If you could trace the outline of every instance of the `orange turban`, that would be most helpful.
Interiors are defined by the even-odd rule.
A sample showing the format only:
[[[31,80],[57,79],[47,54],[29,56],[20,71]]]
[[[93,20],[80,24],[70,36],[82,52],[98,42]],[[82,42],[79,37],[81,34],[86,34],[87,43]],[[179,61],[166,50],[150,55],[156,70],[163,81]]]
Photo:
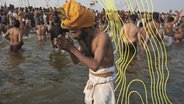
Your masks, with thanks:
[[[64,17],[66,18],[62,18],[62,21],[61,26],[64,28],[72,29],[79,28],[90,27],[94,25],[95,21],[95,15],[93,11],[81,5],[77,2],[75,0],[71,0],[69,1],[62,6],[62,9],[64,9],[65,16]]]

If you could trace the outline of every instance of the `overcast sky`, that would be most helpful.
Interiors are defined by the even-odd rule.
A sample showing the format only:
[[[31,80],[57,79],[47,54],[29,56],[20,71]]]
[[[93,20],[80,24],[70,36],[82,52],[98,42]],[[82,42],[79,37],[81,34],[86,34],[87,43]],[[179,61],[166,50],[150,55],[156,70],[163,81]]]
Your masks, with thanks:
[[[157,11],[162,12],[162,11],[166,12],[170,10],[171,8],[173,11],[178,10],[184,9],[184,0],[142,0],[146,4],[146,1],[150,2],[149,3],[149,7],[151,7],[151,2],[152,2],[154,6],[154,10]],[[37,7],[39,6],[46,7],[46,1],[48,1],[49,6],[51,6],[58,7],[62,5],[67,1],[65,0],[28,0],[30,5]],[[6,1],[7,4],[14,4],[16,6],[25,6],[25,5],[24,1],[28,1],[26,0],[6,0]],[[126,8],[126,4],[125,1],[127,0],[115,0],[115,1],[117,5],[115,6],[119,9],[124,9]],[[86,6],[89,7],[90,7],[90,4],[91,0],[75,0],[77,1],[81,3],[81,4]],[[100,3],[96,3],[95,8],[97,10],[102,10],[102,9],[99,4]],[[136,6],[136,0],[130,0],[130,1],[134,8],[136,7]],[[0,0],[1,2],[5,0]],[[0,3],[1,6],[3,4],[1,3]],[[137,1],[142,1],[140,0],[138,0]],[[26,5],[28,5],[27,3]]]

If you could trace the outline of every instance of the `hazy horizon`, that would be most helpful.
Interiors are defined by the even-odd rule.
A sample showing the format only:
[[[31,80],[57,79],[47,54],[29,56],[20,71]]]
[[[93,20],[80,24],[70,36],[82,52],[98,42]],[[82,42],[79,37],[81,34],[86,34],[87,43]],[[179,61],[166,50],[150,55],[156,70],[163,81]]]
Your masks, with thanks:
[[[177,0],[177,2],[173,0],[166,0],[168,1],[164,0],[141,0],[145,3],[143,4],[146,4],[146,1],[148,1],[150,9],[150,11],[152,11],[151,7],[151,3],[153,3],[154,7],[153,11],[164,12],[168,12],[170,10],[174,10],[172,11],[184,9],[184,7],[181,5],[184,4],[184,0]],[[63,5],[66,1],[67,0],[38,0],[40,1],[36,0],[6,0],[7,5],[12,4],[16,6],[16,7],[20,6],[25,7],[23,6],[28,6],[28,3],[29,2],[29,5],[35,7],[46,7],[47,5],[46,1],[48,1],[49,8],[50,7],[58,7]],[[116,6],[118,10],[126,9],[127,8],[126,5],[125,1],[127,0],[115,0]],[[83,5],[90,8],[90,4],[91,0],[75,0],[81,3]],[[102,10],[102,8],[99,3],[96,3],[95,8],[93,9],[98,10]],[[134,9],[136,6],[136,0],[130,0],[131,3]],[[5,0],[1,0],[1,5],[3,4]],[[23,1],[28,1],[28,2],[24,3],[26,2]]]

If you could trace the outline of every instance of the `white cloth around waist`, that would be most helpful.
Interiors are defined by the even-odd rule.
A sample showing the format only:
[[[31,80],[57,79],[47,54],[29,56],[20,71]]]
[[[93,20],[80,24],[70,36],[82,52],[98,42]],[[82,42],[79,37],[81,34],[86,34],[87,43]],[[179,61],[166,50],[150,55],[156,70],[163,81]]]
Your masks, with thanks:
[[[164,35],[163,38],[163,40],[166,46],[170,46],[172,43],[174,39],[172,38],[174,37],[170,37],[166,35]]]
[[[95,72],[93,70],[89,69],[89,80],[95,84],[99,83],[103,83],[108,82],[115,79],[116,75],[116,70],[115,66],[111,66],[113,67],[105,68],[98,70]],[[109,72],[113,72],[113,75],[105,78],[103,77],[99,77],[92,75],[95,74],[104,74]],[[92,73],[94,74],[91,74]]]
[[[101,84],[105,84],[111,82],[113,82],[116,76],[116,70],[115,66],[113,66],[109,68],[105,68],[98,70],[95,72],[90,69],[89,70],[89,80],[88,80],[84,90],[85,96],[85,103],[88,104],[92,104],[92,102],[94,99],[93,95],[97,95],[93,93],[95,93],[95,87],[99,87],[95,85]],[[94,74],[104,74],[109,72],[113,72],[113,75],[106,77],[106,78],[93,75]],[[111,92],[111,94],[109,96],[109,97],[111,96],[113,100],[114,94],[112,94],[113,93],[114,93],[113,91],[114,85],[111,85],[112,88],[110,92]],[[109,101],[112,102],[116,102],[114,101]],[[105,89],[107,90],[108,90],[110,89]],[[102,88],[104,89],[106,88]]]

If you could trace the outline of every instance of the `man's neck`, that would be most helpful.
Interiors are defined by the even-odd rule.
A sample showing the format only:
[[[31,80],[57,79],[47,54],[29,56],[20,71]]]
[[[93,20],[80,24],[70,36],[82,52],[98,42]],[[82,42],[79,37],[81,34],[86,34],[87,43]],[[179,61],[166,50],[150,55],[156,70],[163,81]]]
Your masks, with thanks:
[[[136,22],[131,21],[128,23],[136,25]]]

